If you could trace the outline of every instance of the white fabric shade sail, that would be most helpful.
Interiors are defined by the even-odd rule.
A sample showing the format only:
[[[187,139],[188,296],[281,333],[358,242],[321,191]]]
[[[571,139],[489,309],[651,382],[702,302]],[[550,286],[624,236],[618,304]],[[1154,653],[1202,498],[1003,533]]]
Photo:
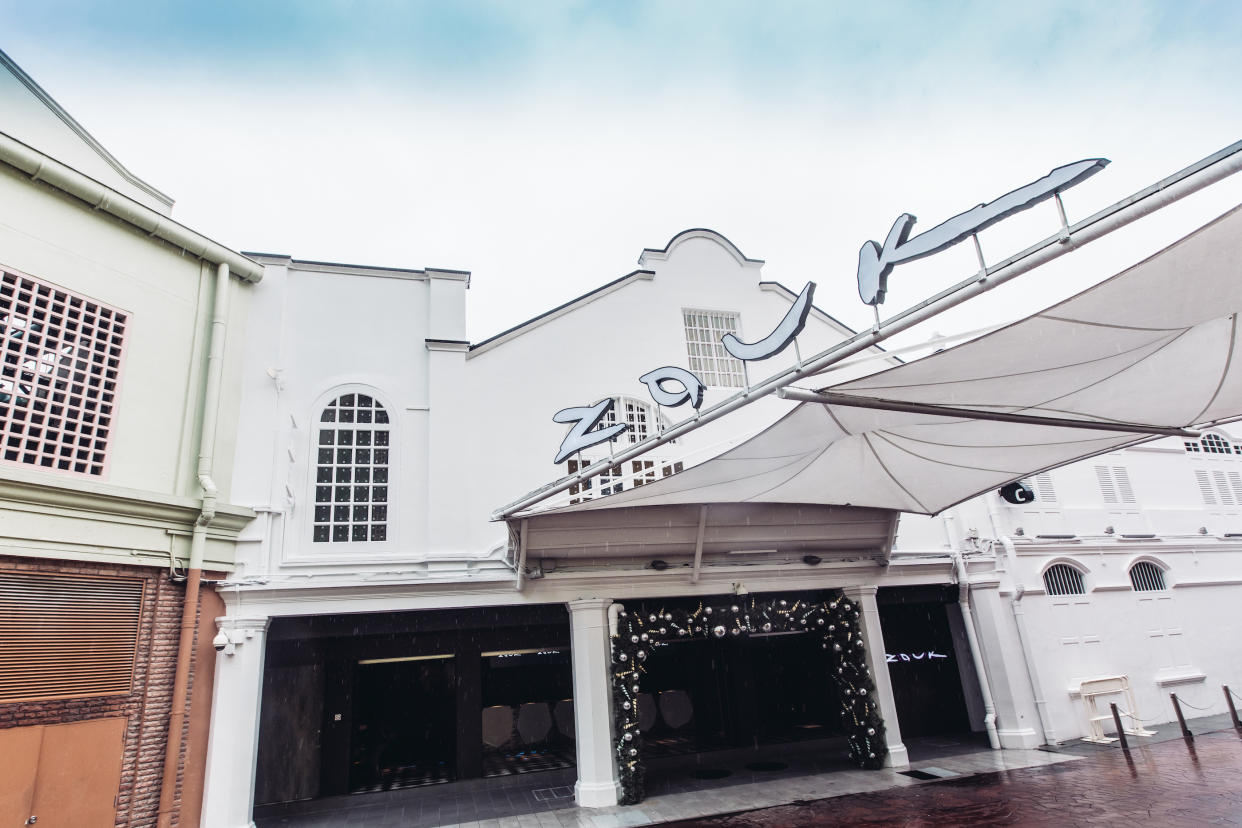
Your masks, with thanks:
[[[1130,269],[1053,307],[980,338],[913,363],[819,390],[865,403],[875,400],[1078,421],[1171,428],[1207,425],[1242,416],[1242,368],[1236,315],[1242,308],[1242,208],[1238,208]],[[956,414],[884,410],[833,403],[801,402],[782,419],[730,451],[679,474],[625,492],[557,510],[582,511],[617,507],[727,502],[840,504],[933,514],[980,493],[1043,470],[1151,438],[1151,434],[1023,422],[1001,422]]]

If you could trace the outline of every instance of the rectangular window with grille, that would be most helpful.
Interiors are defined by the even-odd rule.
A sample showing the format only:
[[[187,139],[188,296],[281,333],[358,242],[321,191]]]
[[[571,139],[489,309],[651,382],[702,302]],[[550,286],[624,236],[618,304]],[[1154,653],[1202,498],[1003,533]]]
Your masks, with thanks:
[[[128,694],[131,690],[144,594],[144,580],[137,578],[90,576],[65,576],[46,573],[0,571],[0,702]]]
[[[55,471],[95,476],[104,475],[110,434],[112,430],[128,314],[26,275],[0,269],[0,460]]]
[[[696,375],[708,386],[725,387],[744,387],[744,375],[742,362],[728,354],[720,340],[725,333],[739,334],[739,314],[730,312],[683,309],[683,315],[686,334],[689,370]]]

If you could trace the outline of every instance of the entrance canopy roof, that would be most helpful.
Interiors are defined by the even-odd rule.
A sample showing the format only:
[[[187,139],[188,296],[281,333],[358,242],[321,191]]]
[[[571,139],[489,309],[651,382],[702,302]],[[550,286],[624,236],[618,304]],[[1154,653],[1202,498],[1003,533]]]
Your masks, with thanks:
[[[1124,272],[1053,307],[980,338],[920,360],[853,381],[788,396],[824,402],[802,402],[779,421],[728,452],[681,473],[626,492],[566,507],[559,512],[698,503],[841,504],[932,514],[1010,481],[1153,437],[1153,430],[1202,426],[1242,417],[1242,367],[1236,314],[1242,309],[1242,206]],[[1011,421],[984,419],[998,413]]]

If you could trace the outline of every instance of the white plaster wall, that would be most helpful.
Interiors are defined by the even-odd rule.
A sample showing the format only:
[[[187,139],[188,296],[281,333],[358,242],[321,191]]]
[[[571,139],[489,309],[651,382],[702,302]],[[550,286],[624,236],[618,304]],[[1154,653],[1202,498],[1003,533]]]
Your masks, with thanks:
[[[5,168],[0,169],[0,264],[125,311],[129,315],[117,406],[110,438],[108,467],[103,478],[47,473],[61,480],[94,480],[121,487],[171,495],[196,496],[197,412],[204,385],[205,338],[210,322],[215,269],[43,185],[34,185]],[[223,502],[228,502],[233,453],[230,433],[239,399],[232,378],[239,367],[241,336],[235,328],[226,342],[226,370],[221,401],[221,441],[215,466]],[[233,279],[230,288],[235,327],[243,327],[250,290]]]
[[[354,573],[422,559],[427,555],[430,480],[451,491],[465,483],[463,475],[436,471],[430,465],[429,431],[431,362],[426,341],[430,331],[455,336],[461,329],[465,274],[432,275],[422,272],[314,265],[268,256],[264,280],[258,287],[246,345],[242,423],[235,480],[238,501],[260,510],[262,517],[247,529],[245,550],[239,554],[242,575],[305,578],[336,572]],[[373,395],[389,411],[391,440],[388,538],[385,542],[312,544],[315,455],[319,416],[324,405],[341,394],[352,391]],[[460,370],[450,369],[449,387],[460,386]],[[457,417],[460,407],[446,402]]]
[[[1242,456],[1186,452],[1182,439],[1168,438],[1110,453],[1048,473],[1056,499],[1018,506],[1006,504],[992,491],[952,509],[958,544],[972,549],[967,537],[973,530],[983,541],[1009,535],[1016,553],[1010,561],[1000,552],[1001,597],[1011,599],[1020,587],[1035,669],[1058,739],[1077,738],[1087,733],[1086,713],[1076,689],[1084,678],[1123,674],[1129,676],[1140,715],[1156,723],[1175,720],[1168,693],[1175,692],[1191,706],[1184,710],[1189,717],[1225,712],[1222,683],[1236,688],[1242,681],[1242,649],[1237,644],[1242,622],[1235,609],[1242,592],[1242,538],[1227,537],[1242,531],[1242,501],[1233,487],[1232,475],[1242,473]],[[910,560],[949,552],[950,540],[939,517],[902,516],[897,541],[899,559]],[[1062,560],[1083,569],[1087,595],[1048,596],[1041,577],[1048,566]],[[1134,593],[1127,573],[1138,560],[1150,560],[1165,570],[1167,591]],[[1126,469],[1134,503],[1108,503],[1095,466]],[[1016,629],[1003,633],[996,645],[1020,651]],[[1206,503],[1195,470],[1208,471],[1212,504]],[[1228,428],[1212,430],[1234,447],[1234,437]],[[1073,536],[1055,540],[1045,535]]]
[[[467,486],[470,516],[469,548],[481,552],[505,541],[504,525],[487,523],[492,511],[565,474],[567,465],[551,463],[568,428],[552,421],[552,414],[565,407],[589,405],[609,396],[628,396],[651,405],[652,400],[638,377],[665,364],[689,369],[682,309],[739,312],[741,340],[754,341],[766,336],[787,313],[794,297],[785,291],[761,286],[761,263],[739,260],[728,243],[716,234],[686,236],[663,256],[644,256],[644,265],[655,274],[640,276],[577,307],[572,312],[528,327],[519,335],[496,345],[476,349],[466,362],[467,385],[473,395],[472,410],[499,412],[498,433],[481,432],[470,446],[471,468],[487,472],[475,475]],[[792,403],[767,397],[654,452],[660,460],[686,459],[688,465],[707,459],[734,442],[749,436],[792,409]],[[846,331],[813,313],[798,341],[803,356],[809,357],[846,338]],[[793,346],[767,361],[748,363],[749,379],[754,384],[797,362]],[[705,394],[703,409],[730,396],[741,389],[711,387]],[[662,412],[672,424],[693,414],[688,405]],[[583,454],[592,459],[607,455],[606,445]],[[622,434],[615,445],[628,446],[628,434]],[[789,285],[796,295],[803,285]]]

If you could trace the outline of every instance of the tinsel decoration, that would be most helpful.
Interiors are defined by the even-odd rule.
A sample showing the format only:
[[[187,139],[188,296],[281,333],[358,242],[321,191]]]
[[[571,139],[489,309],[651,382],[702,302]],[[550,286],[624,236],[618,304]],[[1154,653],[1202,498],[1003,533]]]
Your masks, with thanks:
[[[880,769],[887,755],[884,724],[880,715],[874,685],[865,660],[860,607],[837,591],[827,600],[788,599],[776,597],[743,596],[712,599],[711,604],[627,604],[619,613],[616,633],[612,637],[612,651],[615,754],[621,788],[621,804],[636,804],[644,799],[644,773],[638,703],[644,664],[653,647],[675,639],[732,637],[755,632],[784,632],[801,630],[820,636],[821,648],[829,662],[841,710],[841,723],[849,745],[851,758],[863,769]]]

